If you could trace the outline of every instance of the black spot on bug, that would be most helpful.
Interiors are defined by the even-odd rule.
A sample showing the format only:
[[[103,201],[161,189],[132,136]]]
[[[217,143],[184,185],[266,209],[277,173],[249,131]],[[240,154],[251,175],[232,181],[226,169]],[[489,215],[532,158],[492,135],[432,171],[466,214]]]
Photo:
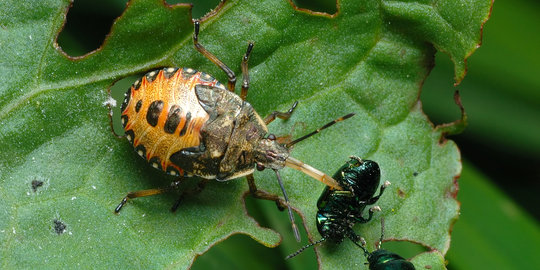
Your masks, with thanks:
[[[125,128],[127,124],[129,119],[127,115],[122,115],[121,118],[121,122],[124,128]]]
[[[142,104],[142,100],[140,100],[136,103],[135,110],[137,113],[140,111]]]
[[[181,131],[180,132],[179,136],[184,136],[187,130],[189,123],[189,122],[191,119],[191,114],[189,111],[186,115],[186,120],[184,125]]]
[[[166,79],[168,79],[172,77],[178,70],[178,68],[164,68],[163,70],[163,74]]]
[[[145,76],[147,81],[149,82],[153,82],[159,73],[158,71],[152,71],[148,73]]]
[[[147,121],[151,126],[155,127],[157,124],[159,116],[160,115],[163,108],[164,102],[161,100],[156,100],[151,103],[148,109],[146,116]]]
[[[133,145],[133,143],[135,136],[134,131],[130,129],[130,130],[125,131],[126,138],[127,138],[129,142]]]
[[[190,68],[183,68],[182,71],[182,75],[183,79],[188,79],[192,77],[192,76],[198,71]]]
[[[181,108],[177,105],[173,105],[170,109],[165,123],[164,130],[166,133],[173,134],[177,128],[180,122],[181,118]]]
[[[42,186],[43,186],[44,182],[39,180],[33,180],[31,183],[31,185],[33,192],[37,192],[37,189]]]
[[[131,96],[131,88],[129,88],[125,94],[125,97],[123,102],[121,106],[121,110],[122,112],[125,111],[126,108],[130,100]]]
[[[57,219],[54,219],[53,222],[54,226],[54,230],[58,235],[62,234],[66,231],[66,227],[67,227],[63,222]]]
[[[138,90],[140,88],[141,84],[141,79],[138,79],[137,82],[136,80],[132,86],[134,90]]]
[[[148,161],[151,165],[153,167],[160,170],[162,169],[160,159],[160,158],[156,156],[154,157],[153,157]]]
[[[146,148],[141,144],[139,145],[135,148],[136,153],[145,159],[146,159]]]

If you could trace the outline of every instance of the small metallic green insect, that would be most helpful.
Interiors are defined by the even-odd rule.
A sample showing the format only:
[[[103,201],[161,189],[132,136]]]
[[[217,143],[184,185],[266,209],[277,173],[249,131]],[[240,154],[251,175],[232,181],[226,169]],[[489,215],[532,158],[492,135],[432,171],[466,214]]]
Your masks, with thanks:
[[[370,270],[416,270],[413,264],[397,254],[387,250],[381,249],[380,248],[384,235],[384,218],[381,218],[381,236],[379,241],[377,245],[377,249],[370,253],[363,246],[364,253],[367,258]]]
[[[374,212],[381,209],[377,206],[371,207],[367,218],[363,218],[363,213],[366,207],[375,203],[380,197],[390,182],[386,181],[381,187],[378,195],[374,196],[380,181],[380,169],[376,162],[369,160],[363,160],[357,157],[352,156],[349,161],[339,169],[333,177],[344,190],[336,190],[329,187],[325,188],[317,203],[318,210],[316,218],[317,228],[322,237],[322,239],[303,247],[294,253],[289,255],[286,259],[291,258],[299,254],[307,248],[327,240],[339,243],[343,241],[345,237],[349,238],[353,243],[362,248],[361,243],[361,237],[356,234],[352,228],[357,223],[365,223],[371,220]]]

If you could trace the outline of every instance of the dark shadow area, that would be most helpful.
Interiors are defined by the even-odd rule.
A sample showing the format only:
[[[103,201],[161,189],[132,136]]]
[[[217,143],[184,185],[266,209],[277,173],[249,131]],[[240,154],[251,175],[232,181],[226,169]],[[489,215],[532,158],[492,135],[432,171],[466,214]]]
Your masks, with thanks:
[[[292,0],[296,7],[304,9],[306,9],[317,12],[323,12],[329,14],[335,14],[337,11],[337,0],[319,0],[315,1],[311,0]]]
[[[84,55],[99,48],[103,43],[112,26],[114,20],[122,14],[126,6],[127,0],[78,0],[73,2],[73,6],[69,9],[64,27],[57,37],[57,42],[64,52],[73,57]]]

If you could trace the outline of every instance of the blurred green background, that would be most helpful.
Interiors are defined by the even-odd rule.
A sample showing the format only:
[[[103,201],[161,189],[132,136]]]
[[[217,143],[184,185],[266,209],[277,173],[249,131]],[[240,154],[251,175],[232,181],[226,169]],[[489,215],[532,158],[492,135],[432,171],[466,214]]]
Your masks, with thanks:
[[[421,95],[424,111],[435,124],[450,122],[459,118],[459,111],[452,98],[455,89],[459,89],[469,118],[469,125],[464,133],[450,138],[456,141],[462,153],[463,167],[458,198],[462,205],[460,218],[453,228],[451,247],[446,257],[449,269],[540,269],[540,230],[538,224],[540,216],[540,119],[540,50],[540,2],[532,0],[498,0],[494,5],[491,18],[485,25],[482,45],[468,60],[468,74],[458,87],[453,86],[453,65],[445,54],[437,53],[435,67],[425,82]],[[277,212],[273,203],[247,198],[249,211],[262,225],[276,229],[284,236],[283,243],[280,247],[272,249],[260,245],[246,236],[236,235],[221,243],[196,260],[192,269],[317,269],[315,254],[311,248],[293,260],[283,261],[284,257],[299,247],[290,233],[286,212]],[[66,24],[58,39],[60,45],[69,55],[79,56],[98,48],[109,31],[114,19],[120,15],[125,7],[126,0],[75,0],[73,7],[69,11]],[[297,0],[298,6],[331,13],[336,11],[335,1],[320,1]],[[194,2],[193,17],[200,17],[217,5],[219,1],[177,1],[167,3]],[[383,246],[408,257],[415,255],[421,248],[411,245],[390,243]],[[302,238],[307,242],[305,233]]]

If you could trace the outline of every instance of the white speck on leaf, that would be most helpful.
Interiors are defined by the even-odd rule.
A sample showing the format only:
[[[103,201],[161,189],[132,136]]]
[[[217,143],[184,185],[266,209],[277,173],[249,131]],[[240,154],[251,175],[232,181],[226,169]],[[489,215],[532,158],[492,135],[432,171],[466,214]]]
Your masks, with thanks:
[[[104,107],[105,106],[116,107],[117,104],[115,99],[114,99],[110,96],[102,103]]]

